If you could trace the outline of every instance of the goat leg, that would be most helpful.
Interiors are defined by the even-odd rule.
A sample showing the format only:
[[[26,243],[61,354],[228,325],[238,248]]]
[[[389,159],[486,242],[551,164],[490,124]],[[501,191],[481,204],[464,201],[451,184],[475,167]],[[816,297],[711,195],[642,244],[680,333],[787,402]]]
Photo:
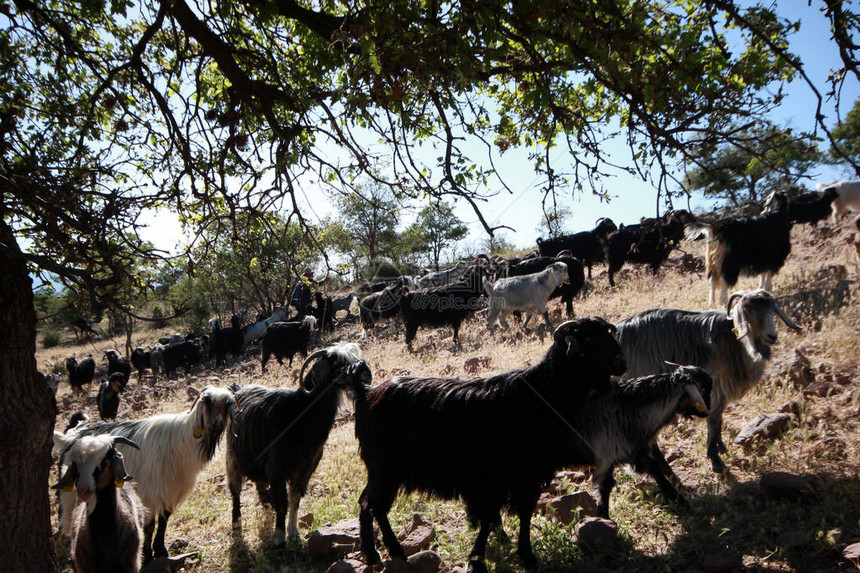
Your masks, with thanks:
[[[468,568],[468,573],[487,573],[487,568],[485,562],[486,549],[489,536],[494,526],[489,520],[481,519],[479,531],[477,535],[475,543],[469,557]]]
[[[273,542],[276,547],[280,547],[285,544],[286,534],[286,530],[285,525],[288,506],[288,500],[286,486],[286,482],[284,478],[273,476],[270,487],[272,498],[272,503],[276,513],[275,522],[275,527],[273,535]]]
[[[595,478],[598,484],[599,495],[599,499],[597,511],[599,516],[608,519],[609,515],[608,509],[610,496],[612,490],[616,483],[613,476],[614,465],[607,468],[598,468]]]
[[[300,502],[305,492],[303,488],[289,486],[289,509],[287,527],[288,540],[295,541],[299,539],[298,526],[297,528],[298,518],[298,514]]]
[[[520,521],[519,530],[517,553],[521,560],[526,571],[536,570],[538,563],[533,551],[530,536],[531,519],[539,495],[533,495],[529,501],[519,503],[517,510],[518,516]]]
[[[722,409],[712,405],[711,413],[708,418],[708,438],[707,457],[711,460],[712,470],[716,473],[720,473],[724,472],[726,467],[724,462],[720,459],[720,452],[725,453],[727,450],[721,438],[722,416]]]
[[[369,566],[378,565],[382,563],[381,557],[375,547],[375,542],[373,532],[373,516],[368,499],[367,486],[362,492],[359,499],[360,510],[359,517],[361,546],[361,550],[365,557]]]
[[[153,560],[152,541],[155,525],[155,517],[150,517],[148,521],[144,525],[143,530],[144,534],[143,553],[143,563],[146,564]]]
[[[169,510],[165,510],[158,516],[158,528],[153,541],[152,546],[154,557],[168,557],[168,552],[165,543],[165,537],[167,522],[171,514]]]

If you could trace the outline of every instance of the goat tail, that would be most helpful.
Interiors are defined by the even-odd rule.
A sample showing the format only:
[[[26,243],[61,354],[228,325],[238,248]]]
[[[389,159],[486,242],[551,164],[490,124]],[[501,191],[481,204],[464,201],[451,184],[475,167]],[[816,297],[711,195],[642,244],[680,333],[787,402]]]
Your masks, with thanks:
[[[713,238],[713,228],[710,224],[696,221],[685,224],[685,238],[689,240],[696,241],[705,238],[710,242]]]

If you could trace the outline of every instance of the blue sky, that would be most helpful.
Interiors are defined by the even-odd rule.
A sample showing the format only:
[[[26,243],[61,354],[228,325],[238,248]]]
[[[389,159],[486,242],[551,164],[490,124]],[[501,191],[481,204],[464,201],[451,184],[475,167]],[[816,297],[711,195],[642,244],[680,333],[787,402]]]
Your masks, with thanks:
[[[506,153],[497,166],[512,193],[503,190],[501,185],[497,184],[498,195],[482,206],[483,215],[493,225],[505,225],[516,230],[504,232],[506,239],[521,248],[534,246],[541,215],[542,193],[539,188],[540,180],[526,158],[527,150]],[[591,228],[599,217],[609,216],[617,223],[636,223],[641,216],[655,216],[657,202],[656,189],[649,183],[621,172],[604,182],[612,198],[609,204],[586,192],[572,197],[568,193],[560,198],[560,204],[574,213],[567,221],[566,230],[572,232]],[[819,9],[823,3],[815,2],[811,8],[805,0],[783,0],[777,7],[788,17],[801,20],[800,30],[792,37],[791,50],[802,57],[808,75],[823,96],[827,90],[826,78],[831,69],[841,67],[837,48],[830,38],[829,23]],[[775,115],[779,123],[799,131],[814,130],[815,96],[804,82],[796,80],[787,86],[788,95]],[[172,249],[182,235],[174,217],[160,213],[145,218],[152,226],[141,234],[163,248]],[[322,216],[331,213],[329,199],[313,185],[305,185],[300,195],[311,214]],[[468,223],[471,231],[467,243],[476,244],[487,236],[469,205],[457,205],[457,214]],[[842,91],[840,112],[843,118],[860,94],[860,87],[852,76],[845,83]],[[847,172],[824,166],[806,183],[811,188],[816,181],[828,181],[849,176]],[[831,126],[836,122],[836,113],[832,101],[826,101],[822,110]],[[692,208],[706,205],[700,197],[693,197]],[[676,202],[676,208],[687,207]]]

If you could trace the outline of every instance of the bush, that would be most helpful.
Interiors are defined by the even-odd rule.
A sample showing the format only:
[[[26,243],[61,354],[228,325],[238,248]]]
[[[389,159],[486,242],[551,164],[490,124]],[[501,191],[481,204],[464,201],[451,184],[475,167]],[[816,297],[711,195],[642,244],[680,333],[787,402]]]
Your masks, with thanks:
[[[43,348],[51,348],[60,345],[61,341],[61,337],[59,332],[52,330],[46,330],[43,335],[43,338],[42,342]]]
[[[365,269],[363,276],[370,282],[399,277],[403,273],[392,263],[383,259],[378,259],[371,262]]]
[[[162,329],[167,327],[168,321],[164,319],[164,312],[160,306],[155,306],[152,310],[153,326],[158,329]]]

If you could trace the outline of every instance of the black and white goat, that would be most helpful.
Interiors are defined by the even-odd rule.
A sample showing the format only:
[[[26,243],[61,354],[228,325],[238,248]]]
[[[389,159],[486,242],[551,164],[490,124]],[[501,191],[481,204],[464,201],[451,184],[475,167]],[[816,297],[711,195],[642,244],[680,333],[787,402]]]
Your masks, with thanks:
[[[405,327],[405,336],[406,344],[410,348],[420,326],[441,327],[450,325],[453,329],[453,341],[459,343],[459,329],[462,322],[467,316],[481,307],[481,298],[485,293],[483,287],[483,280],[488,275],[484,266],[476,264],[457,282],[440,287],[420,288],[403,294],[399,304],[400,315]]]
[[[98,573],[136,573],[140,570],[145,510],[133,487],[124,487],[125,483],[133,478],[126,472],[123,456],[116,448],[119,443],[137,449],[138,445],[123,436],[89,436],[68,440],[63,434],[55,433],[55,448],[63,449],[61,476],[54,488],[76,495],[81,502],[71,519],[71,549],[76,571]]]
[[[776,315],[791,329],[800,330],[799,326],[789,319],[771,294],[762,290],[734,293],[728,303],[726,311],[689,311],[661,308],[644,311],[618,323],[617,337],[628,362],[627,376],[639,376],[667,371],[667,362],[694,365],[704,368],[713,378],[714,384],[710,400],[710,413],[708,417],[708,454],[714,471],[723,472],[725,465],[718,455],[726,450],[721,438],[722,416],[726,406],[742,397],[762,378],[767,362],[772,357],[772,347],[778,340],[775,319]]]
[[[834,223],[838,223],[840,218],[848,211],[852,211],[856,213],[860,213],[860,180],[843,180],[827,184],[817,184],[816,189],[824,193],[832,189],[836,191],[837,195],[832,204],[832,213]]]
[[[77,393],[81,391],[84,384],[91,385],[94,378],[95,370],[95,362],[92,356],[89,354],[79,362],[74,356],[66,358],[65,365],[68,372],[68,377],[69,383],[73,391]]]
[[[790,199],[789,204],[790,219],[794,223],[808,223],[814,226],[819,222],[831,216],[833,212],[833,202],[839,194],[835,188],[829,188],[823,191],[803,193]]]
[[[188,496],[196,483],[197,477],[214,455],[216,447],[228,422],[237,413],[237,403],[233,392],[227,389],[207,386],[200,391],[188,412],[177,414],[163,414],[135,421],[103,422],[79,425],[65,434],[65,439],[98,435],[123,436],[138,444],[142,450],[124,450],[126,468],[136,476],[138,485],[137,492],[148,511],[144,532],[144,559],[147,563],[154,557],[168,556],[164,540],[166,525],[171,514]],[[69,530],[69,517],[75,502],[73,495],[61,494],[60,507],[60,531],[64,533]],[[159,532],[152,539],[157,519]]]
[[[116,372],[110,375],[109,379],[101,381],[98,392],[96,401],[99,414],[102,420],[108,420],[116,418],[118,411],[120,401],[119,394],[125,390],[126,382],[124,375],[120,372]]]
[[[773,275],[781,269],[791,251],[790,237],[792,224],[787,196],[782,192],[773,192],[767,198],[764,212],[757,216],[721,219],[713,223],[693,222],[687,225],[687,238],[697,240],[703,236],[707,238],[705,264],[709,282],[709,304],[716,304],[717,290],[720,289],[720,304],[726,304],[728,296],[728,289],[736,284],[740,275],[761,275],[759,287],[770,292]]]
[[[684,210],[678,210],[665,214],[657,219],[651,219],[639,224],[623,226],[607,236],[605,249],[609,282],[611,286],[615,286],[614,276],[626,262],[649,265],[654,275],[684,237],[685,224],[695,222],[695,216]]]
[[[320,460],[340,402],[342,392],[352,392],[354,387],[371,383],[372,375],[365,361],[360,360],[358,345],[346,343],[313,352],[302,365],[299,378],[300,389],[271,389],[260,386],[234,387],[240,410],[235,418],[227,439],[226,468],[227,481],[232,497],[232,518],[234,526],[240,525],[241,513],[240,495],[245,476],[255,482],[262,498],[270,498],[276,513],[273,541],[276,546],[284,545],[286,535],[291,540],[298,539],[297,516],[301,498],[306,494],[308,483]],[[305,367],[312,365],[305,377]]]
[[[588,278],[592,279],[592,265],[596,263],[605,261],[605,248],[607,235],[618,228],[610,218],[600,218],[594,229],[544,240],[538,237],[537,242],[540,255],[546,257],[554,257],[563,251],[569,251],[570,255],[580,260],[588,268]]]
[[[256,341],[262,338],[268,326],[274,323],[288,320],[288,311],[282,306],[277,306],[268,317],[263,318],[252,324],[247,325],[241,328],[243,339],[243,348]]]
[[[369,478],[359,499],[362,550],[371,566],[381,562],[374,543],[373,518],[377,521],[391,558],[405,559],[405,554],[386,517],[399,492],[423,492],[443,499],[463,498],[469,519],[481,525],[470,558],[471,571],[485,570],[483,562],[489,533],[500,523],[500,511],[507,506],[520,517],[518,553],[527,569],[537,565],[530,543],[530,523],[541,489],[566,462],[563,441],[570,433],[566,414],[592,394],[605,395],[612,389],[611,376],[622,373],[626,367],[621,350],[611,333],[615,327],[601,319],[587,318],[564,323],[553,333],[553,343],[545,356],[537,365],[485,378],[468,380],[437,378],[393,378],[373,388],[356,386],[356,433]]]
[[[316,331],[317,319],[313,316],[307,315],[300,321],[278,322],[269,325],[263,337],[261,345],[261,370],[266,373],[266,364],[273,353],[279,364],[283,365],[283,358],[288,358],[290,367],[295,353],[300,353],[304,359],[307,355],[312,333]]]
[[[609,517],[608,509],[611,491],[615,484],[612,471],[618,464],[631,464],[636,471],[647,473],[654,478],[663,494],[670,500],[679,500],[679,494],[673,482],[678,480],[656,443],[658,432],[678,415],[705,417],[708,413],[707,402],[712,386],[712,380],[703,368],[682,365],[672,372],[616,382],[613,393],[609,398],[586,399],[576,404],[574,410],[568,412],[571,426],[576,432],[565,465],[595,465],[594,480],[599,490],[598,512],[603,517]]]
[[[569,282],[567,265],[562,262],[555,262],[539,272],[515,277],[501,278],[494,282],[485,279],[483,286],[489,298],[489,307],[487,323],[488,329],[492,335],[497,319],[507,330],[506,314],[515,310],[527,312],[521,328],[525,329],[532,313],[542,315],[548,328],[553,329],[546,306],[551,294],[562,285]]]
[[[121,373],[124,378],[124,383],[127,383],[130,377],[131,371],[131,364],[129,360],[126,356],[118,354],[115,349],[109,349],[104,351],[104,355],[108,362],[108,367],[107,372],[109,376],[115,373]]]

